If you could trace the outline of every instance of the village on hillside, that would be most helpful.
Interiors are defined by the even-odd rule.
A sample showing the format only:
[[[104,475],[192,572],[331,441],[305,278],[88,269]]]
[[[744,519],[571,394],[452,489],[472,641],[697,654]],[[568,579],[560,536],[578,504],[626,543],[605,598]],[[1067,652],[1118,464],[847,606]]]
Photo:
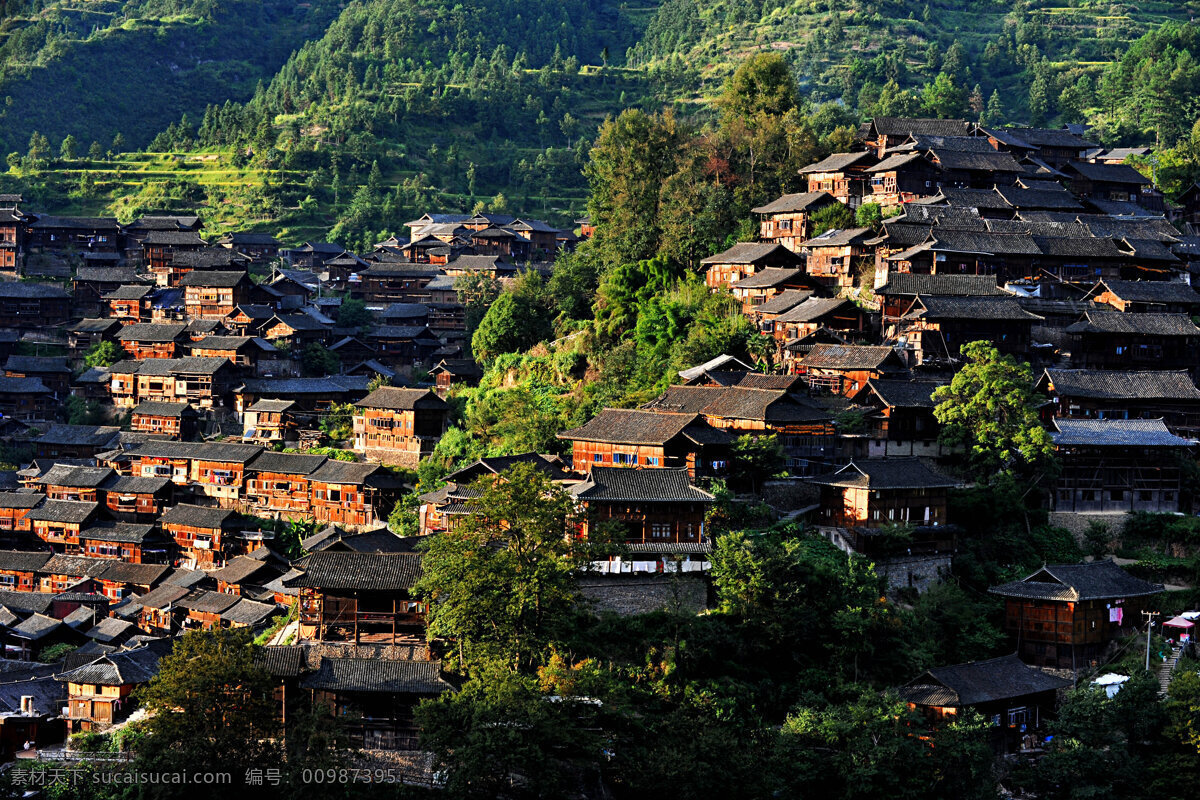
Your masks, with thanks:
[[[482,484],[535,473],[568,495],[579,519],[563,536],[587,539],[616,530],[615,547],[581,568],[576,580],[592,607],[621,616],[682,607],[693,616],[713,607],[714,515],[737,503],[776,521],[790,521],[873,563],[891,598],[914,598],[951,579],[964,530],[948,498],[969,485],[970,444],[944,437],[943,401],[972,392],[964,379],[975,366],[1026,362],[1038,427],[1057,466],[1042,478],[1047,519],[1081,538],[1138,512],[1187,516],[1197,512],[1195,461],[1200,440],[1200,292],[1200,184],[1172,203],[1126,161],[1132,151],[1099,147],[1080,128],[993,128],[959,120],[878,117],[860,129],[855,148],[803,168],[808,190],[753,208],[759,235],[691,265],[710,292],[730,294],[762,340],[757,357],[729,352],[680,372],[665,391],[638,406],[605,408],[577,427],[557,431],[558,453],[510,452],[456,466],[436,490],[415,493],[414,475],[460,414],[457,392],[479,384],[487,365],[471,350],[479,282],[505,287],[530,271],[552,277],[557,260],[595,233],[587,218],[565,231],[532,217],[431,210],[367,253],[320,241],[290,247],[262,232],[205,238],[199,216],[155,215],[135,219],[51,217],[16,195],[0,195],[0,572],[0,761],[68,751],[68,736],[119,729],[140,713],[137,698],[179,637],[196,630],[248,629],[285,727],[299,708],[320,706],[345,719],[351,745],[415,785],[436,786],[439,774],[414,713],[419,703],[457,690],[441,642],[426,629],[429,598],[417,590],[429,543],[481,515]],[[1104,667],[1151,634],[1168,640],[1159,675],[1165,692],[1200,612],[1162,606],[1165,587],[1101,551],[1078,563],[1048,564],[987,589],[1003,606],[1007,656],[938,666],[895,683],[899,696],[933,728],[973,708],[989,722],[995,755],[1040,754],[1061,693],[1103,677],[1111,695],[1122,683]],[[757,475],[746,440],[771,439],[779,463]],[[415,529],[388,526],[399,507],[415,513]]]

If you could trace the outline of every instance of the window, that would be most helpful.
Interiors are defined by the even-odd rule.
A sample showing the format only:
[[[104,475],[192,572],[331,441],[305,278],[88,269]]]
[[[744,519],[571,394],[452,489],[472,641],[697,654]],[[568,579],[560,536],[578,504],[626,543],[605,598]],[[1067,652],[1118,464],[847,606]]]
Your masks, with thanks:
[[[669,523],[651,523],[651,534],[652,538],[660,539],[669,538],[670,536],[670,529],[671,527]]]
[[[653,457],[649,456],[645,456],[643,460],[644,465],[659,466],[659,459],[657,456]]]
[[[594,463],[598,463],[602,461],[602,454],[598,453],[594,453],[596,454],[593,454],[593,461]]]

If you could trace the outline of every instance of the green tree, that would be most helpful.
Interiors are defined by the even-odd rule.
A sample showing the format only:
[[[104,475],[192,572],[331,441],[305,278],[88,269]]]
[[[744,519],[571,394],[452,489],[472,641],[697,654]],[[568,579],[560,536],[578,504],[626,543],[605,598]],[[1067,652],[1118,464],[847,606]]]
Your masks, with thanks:
[[[520,352],[550,337],[553,333],[546,290],[539,273],[527,270],[493,302],[484,315],[471,339],[472,351],[477,359],[490,360],[501,354]]]
[[[247,770],[282,761],[278,741],[277,707],[272,679],[255,664],[248,630],[215,629],[211,631],[191,631],[174,640],[172,651],[160,661],[158,672],[135,696],[150,714],[145,723],[147,735],[138,746],[136,768],[150,773],[228,772],[241,781]],[[146,784],[143,797],[177,797],[178,786]]]
[[[580,598],[574,574],[593,558],[595,543],[570,535],[578,521],[572,497],[530,464],[517,464],[499,475],[483,477],[472,486],[479,496],[468,502],[470,512],[455,528],[423,542],[422,575],[416,590],[429,601],[428,638],[446,641],[457,657],[458,667],[470,673],[490,664],[516,671],[530,670],[543,661],[550,645],[564,635]]]
[[[310,377],[318,377],[336,373],[340,368],[340,361],[337,355],[318,342],[310,342],[303,350],[301,356],[301,369],[304,375]]]
[[[63,410],[68,424],[87,425],[101,425],[105,420],[104,409],[97,400],[89,400],[70,394],[63,402]]]
[[[89,160],[94,162],[102,160],[104,157],[104,152],[103,148],[98,141],[93,141],[89,147],[88,154]]]
[[[1001,472],[1023,470],[1043,470],[1053,466],[1054,447],[1049,434],[1040,423],[1039,415],[1042,399],[1033,391],[1034,379],[1029,365],[1002,354],[989,342],[977,341],[962,345],[961,356],[966,362],[948,386],[939,387],[933,394],[935,418],[943,425],[941,440],[950,447],[963,447],[976,480],[989,483]]]
[[[346,298],[338,308],[337,315],[337,326],[348,328],[363,328],[373,324],[373,318],[364,301],[356,298]]]
[[[849,228],[854,226],[856,220],[855,213],[845,204],[838,202],[824,206],[812,214],[812,236],[816,237],[831,230]]]
[[[84,364],[88,367],[108,367],[124,358],[124,352],[116,343],[109,341],[103,341],[97,343],[90,348],[85,355]]]
[[[862,228],[869,228],[877,232],[881,231],[883,219],[882,212],[882,206],[878,203],[868,203],[861,204],[855,212],[855,226]]]
[[[741,435],[735,440],[731,449],[728,481],[731,488],[757,493],[761,490],[763,481],[783,473],[786,463],[786,455],[776,435],[764,436]]]
[[[742,61],[727,82],[717,104],[725,118],[734,117],[751,120],[761,114],[782,116],[796,107],[796,86],[787,62],[780,53],[765,51],[757,53]]]
[[[77,158],[78,144],[76,138],[69,133],[61,142],[60,151],[60,158],[65,161],[73,161]]]
[[[928,84],[922,89],[921,98],[924,112],[931,116],[947,118],[960,116],[966,107],[967,95],[965,87],[955,82],[953,78],[944,72],[940,72],[932,83]]]
[[[472,335],[478,328],[480,323],[495,300],[500,296],[502,287],[500,283],[494,276],[482,271],[468,271],[454,280],[454,288],[457,296],[465,307],[466,329],[468,336]]]

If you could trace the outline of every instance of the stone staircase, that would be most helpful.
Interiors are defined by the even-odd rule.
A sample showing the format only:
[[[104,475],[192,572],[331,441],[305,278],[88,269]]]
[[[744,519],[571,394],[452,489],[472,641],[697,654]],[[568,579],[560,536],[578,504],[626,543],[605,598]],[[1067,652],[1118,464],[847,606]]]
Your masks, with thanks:
[[[1171,680],[1173,671],[1180,658],[1182,651],[1182,647],[1175,646],[1159,668],[1158,674],[1158,678],[1160,685],[1160,696],[1166,696]]]

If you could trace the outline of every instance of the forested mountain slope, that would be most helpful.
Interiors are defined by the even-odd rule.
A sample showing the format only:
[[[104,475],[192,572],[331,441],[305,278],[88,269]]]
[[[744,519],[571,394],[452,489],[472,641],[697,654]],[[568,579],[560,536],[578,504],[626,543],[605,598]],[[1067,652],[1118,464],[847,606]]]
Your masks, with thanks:
[[[8,151],[25,147],[34,130],[57,142],[70,133],[85,146],[96,140],[107,148],[119,131],[129,147],[145,147],[156,133],[185,114],[199,115],[207,103],[249,98],[260,80],[269,80],[288,56],[308,38],[321,35],[340,9],[336,0],[293,3],[280,0],[7,0],[0,2],[0,144]]]

